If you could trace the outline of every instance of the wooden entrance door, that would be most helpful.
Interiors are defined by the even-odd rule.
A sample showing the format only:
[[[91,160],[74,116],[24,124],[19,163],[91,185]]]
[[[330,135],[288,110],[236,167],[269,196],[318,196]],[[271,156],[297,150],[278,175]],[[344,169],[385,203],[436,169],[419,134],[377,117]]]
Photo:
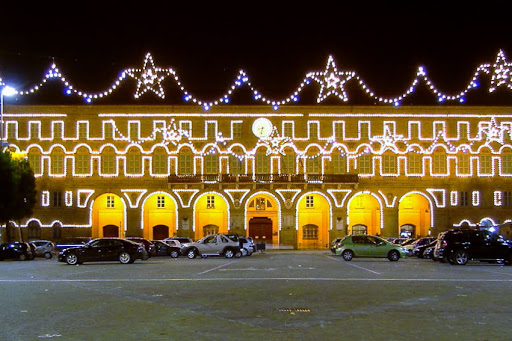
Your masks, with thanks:
[[[107,225],[103,227],[103,237],[119,237],[119,227],[115,225]]]
[[[272,243],[272,219],[265,217],[255,217],[249,220],[249,237],[253,238],[255,242],[261,242]]]
[[[153,227],[153,239],[156,240],[162,240],[169,237],[169,227],[165,225],[157,225]]]

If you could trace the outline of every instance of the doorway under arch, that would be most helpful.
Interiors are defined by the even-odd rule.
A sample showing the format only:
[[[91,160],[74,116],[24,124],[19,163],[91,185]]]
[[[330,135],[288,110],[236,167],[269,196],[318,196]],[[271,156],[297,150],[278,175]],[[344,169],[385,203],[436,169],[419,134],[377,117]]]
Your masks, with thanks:
[[[204,226],[203,225],[202,231],[203,229],[203,237],[208,236],[206,235],[218,234],[219,232],[219,225],[209,224]]]
[[[366,234],[371,235],[376,235],[381,233],[381,206],[378,200],[372,195],[368,193],[361,193],[353,197],[352,197],[348,204],[348,225],[349,227],[348,234],[354,234],[353,228],[356,227],[356,231],[362,226],[366,226]]]
[[[104,229],[105,226],[115,226],[117,229],[116,237],[124,237],[124,232],[123,227],[125,227],[125,217],[126,207],[124,202],[118,195],[111,193],[105,193],[96,198],[92,206],[92,225],[91,238],[100,238],[104,237],[105,230]],[[109,227],[107,231],[111,235],[115,234],[113,230],[115,227]]]
[[[413,227],[410,237],[416,237],[418,236],[423,237],[428,236],[428,231],[430,230],[431,222],[431,209],[429,201],[426,197],[418,193],[410,193],[404,196],[403,196],[399,203],[398,222],[399,230],[398,232],[401,237],[402,233],[402,228],[404,227],[409,230],[403,232],[406,234]]]
[[[413,238],[416,234],[416,228],[414,225],[410,224],[407,224],[400,226],[400,232],[399,237],[402,238]]]
[[[368,228],[366,225],[358,224],[353,226],[352,227],[352,235],[366,235],[367,233]]]
[[[279,244],[279,204],[275,197],[265,192],[258,192],[249,197],[245,206],[246,212],[246,230],[247,236],[251,237],[258,242],[265,242],[265,244]]]
[[[162,240],[169,237],[169,227],[166,225],[155,225],[157,226],[153,226],[153,230],[152,233],[153,237],[152,240]]]
[[[248,233],[249,237],[253,238],[255,242],[259,242],[272,243],[273,223],[271,219],[267,217],[254,217],[249,220]]]

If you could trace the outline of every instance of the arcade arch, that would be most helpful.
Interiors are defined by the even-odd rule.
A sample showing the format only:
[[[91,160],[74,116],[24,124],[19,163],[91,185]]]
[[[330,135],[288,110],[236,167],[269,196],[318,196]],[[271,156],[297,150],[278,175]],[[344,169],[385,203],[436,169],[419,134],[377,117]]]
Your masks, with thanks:
[[[222,196],[213,192],[202,194],[196,201],[194,207],[194,238],[199,239],[205,236],[205,233],[210,233],[213,229],[209,228],[213,225],[217,226],[217,233],[228,233],[229,209],[226,199]]]
[[[176,221],[177,213],[176,214],[177,206],[175,199],[165,192],[158,192],[150,195],[145,199],[142,205],[143,213],[142,215],[143,219],[142,224],[143,234],[143,238],[150,240],[158,239],[158,240],[178,235],[177,234],[177,225]]]
[[[398,236],[413,237],[419,236],[423,237],[428,235],[431,225],[431,205],[428,199],[420,193],[413,192],[405,195],[401,198],[398,207],[399,212],[398,225]]]
[[[260,192],[254,194],[250,197],[247,200],[245,208],[246,212],[246,226],[247,236],[252,237],[255,242],[263,242],[267,244],[279,244],[279,212],[280,210],[278,202],[276,198],[267,192]]]
[[[92,238],[111,237],[124,237],[124,233],[126,225],[126,205],[122,198],[115,194],[111,193],[106,193],[97,197],[92,204]]]
[[[366,234],[371,235],[375,235],[380,234],[382,224],[381,223],[381,204],[373,194],[360,192],[351,198],[348,204],[348,229],[347,234],[361,234],[361,225],[366,227]]]
[[[329,248],[329,232],[331,224],[331,207],[329,201],[322,195],[318,193],[312,192],[303,195],[298,201],[297,208],[297,243],[298,249],[308,249]]]

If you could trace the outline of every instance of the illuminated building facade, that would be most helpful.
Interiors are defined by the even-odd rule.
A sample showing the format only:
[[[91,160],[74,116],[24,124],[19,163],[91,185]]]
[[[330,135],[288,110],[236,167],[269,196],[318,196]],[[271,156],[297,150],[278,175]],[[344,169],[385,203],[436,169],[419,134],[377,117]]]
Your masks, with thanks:
[[[360,106],[281,106],[277,111],[270,106],[216,106],[207,111],[197,106],[129,106],[73,105],[69,106],[7,106],[4,115],[5,133],[12,150],[25,151],[36,176],[39,201],[32,217],[19,223],[25,238],[63,240],[74,237],[139,236],[149,239],[159,239],[171,236],[188,236],[196,239],[213,232],[236,233],[249,236],[272,247],[326,248],[335,237],[358,233],[377,234],[384,236],[421,236],[434,235],[451,227],[466,225],[502,226],[512,220],[512,142],[512,110],[504,107],[420,106],[408,107]],[[501,233],[510,234],[508,228]]]

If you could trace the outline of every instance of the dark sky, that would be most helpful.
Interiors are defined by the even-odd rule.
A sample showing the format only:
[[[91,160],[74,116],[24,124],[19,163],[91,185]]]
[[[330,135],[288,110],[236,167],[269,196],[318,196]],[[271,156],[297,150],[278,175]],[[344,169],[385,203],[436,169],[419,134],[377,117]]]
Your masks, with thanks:
[[[207,100],[222,95],[242,68],[247,72],[253,85],[268,97],[279,99],[287,96],[297,88],[307,72],[324,70],[328,56],[332,53],[339,71],[355,70],[375,92],[384,96],[399,95],[406,90],[420,65],[425,66],[429,77],[443,91],[454,93],[466,87],[478,65],[493,62],[500,48],[512,59],[512,32],[511,7],[506,1],[425,3],[395,4],[387,2],[358,2],[357,6],[345,1],[271,2],[257,2],[239,1],[235,4],[169,1],[164,5],[147,1],[104,1],[68,1],[66,5],[41,1],[38,5],[2,4],[3,33],[0,42],[0,76],[8,83],[23,90],[39,81],[53,61],[76,87],[95,92],[108,88],[124,68],[142,67],[145,53],[151,52],[157,67],[171,67],[176,70],[185,87],[199,97]],[[150,95],[140,100],[158,103],[182,104],[181,95],[177,96],[169,78],[165,83],[167,98],[164,102]],[[25,96],[16,102],[43,102],[52,97],[61,98],[62,92],[57,86],[50,87],[30,100]],[[116,102],[136,103],[132,97],[136,82],[130,79],[114,98]],[[358,104],[359,97],[349,88],[350,104]],[[312,99],[320,88],[311,86]],[[309,104],[308,95],[304,94],[303,104]]]

